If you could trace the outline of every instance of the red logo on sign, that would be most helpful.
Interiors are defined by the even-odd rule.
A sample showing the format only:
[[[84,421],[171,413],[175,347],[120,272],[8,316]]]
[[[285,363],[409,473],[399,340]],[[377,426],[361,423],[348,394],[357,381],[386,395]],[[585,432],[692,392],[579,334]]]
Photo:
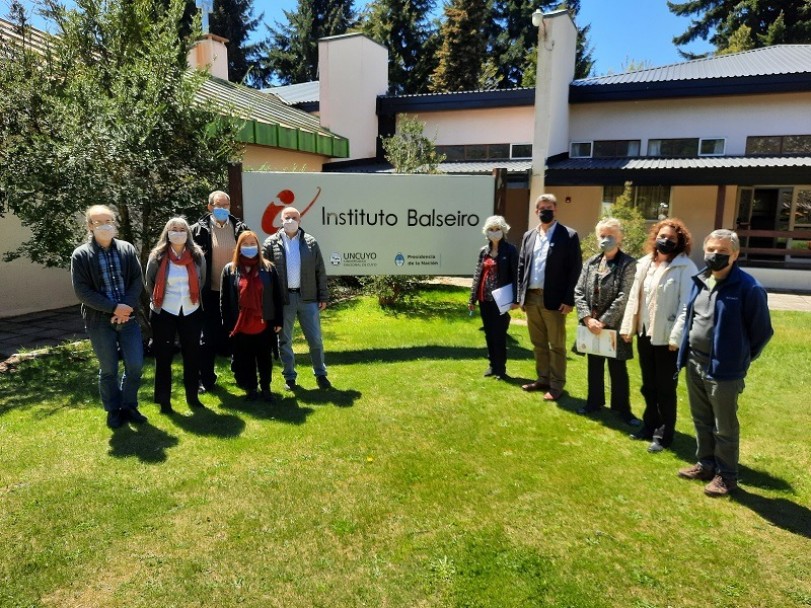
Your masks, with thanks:
[[[282,224],[279,218],[282,209],[293,204],[295,200],[295,195],[290,189],[284,189],[277,194],[276,199],[268,204],[263,214],[261,223],[263,231],[267,234],[274,234]],[[321,187],[316,187],[317,191],[313,199],[305,208],[300,210],[302,218],[314,204],[321,193]],[[280,204],[275,201],[278,200]]]

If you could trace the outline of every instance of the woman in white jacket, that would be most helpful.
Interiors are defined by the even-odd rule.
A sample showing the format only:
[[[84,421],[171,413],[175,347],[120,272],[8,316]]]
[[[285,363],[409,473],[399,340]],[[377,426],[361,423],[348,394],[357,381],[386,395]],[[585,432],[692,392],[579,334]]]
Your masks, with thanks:
[[[642,381],[641,391],[646,403],[642,426],[631,438],[651,441],[647,451],[654,453],[669,447],[673,440],[677,415],[677,383],[676,360],[685,320],[686,308],[692,283],[692,276],[699,271],[688,257],[691,249],[691,236],[684,223],[674,217],[659,222],[652,227],[644,249],[650,252],[639,260],[620,331],[621,337],[629,343],[634,334],[638,335],[637,344]]]

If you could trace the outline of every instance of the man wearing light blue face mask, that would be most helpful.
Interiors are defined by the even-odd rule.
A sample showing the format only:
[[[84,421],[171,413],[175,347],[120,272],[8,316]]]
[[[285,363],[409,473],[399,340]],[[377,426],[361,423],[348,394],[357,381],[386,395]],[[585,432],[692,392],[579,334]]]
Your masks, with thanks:
[[[223,327],[220,310],[220,279],[223,268],[232,259],[238,236],[249,228],[242,221],[230,213],[230,197],[224,191],[214,191],[208,196],[207,214],[192,226],[192,237],[204,252],[207,272],[201,291],[201,297],[204,319],[201,340],[200,367],[200,393],[212,390],[216,384],[215,359],[217,354],[228,355],[228,339]]]

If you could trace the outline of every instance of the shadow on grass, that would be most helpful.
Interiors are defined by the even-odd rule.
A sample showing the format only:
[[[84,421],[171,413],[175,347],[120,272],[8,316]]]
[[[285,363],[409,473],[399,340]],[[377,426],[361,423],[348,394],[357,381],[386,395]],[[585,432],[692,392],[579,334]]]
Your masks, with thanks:
[[[267,403],[263,401],[247,401],[243,398],[229,398],[222,401],[221,407],[228,410],[239,412],[257,419],[280,422],[295,425],[301,425],[305,423],[308,416],[314,412],[313,408],[299,406],[293,397],[280,397],[276,394],[273,403]]]
[[[167,461],[167,449],[173,447],[178,444],[178,438],[148,423],[140,425],[124,426],[114,430],[109,442],[110,447],[109,455],[116,458],[136,457],[139,461],[149,464],[157,464]]]
[[[345,408],[352,407],[356,401],[362,396],[362,392],[351,389],[341,389],[334,387],[325,390],[319,389],[303,389],[299,384],[295,391],[295,396],[296,400],[306,403],[318,405],[326,405],[331,404],[336,406]]]
[[[207,408],[199,408],[194,410],[191,416],[174,413],[169,416],[174,424],[188,433],[204,436],[224,438],[232,438],[241,434],[245,427],[245,423],[240,417],[229,414],[219,414]]]
[[[408,346],[397,348],[373,348],[358,350],[337,351],[329,353],[329,364],[351,364],[375,362],[391,363],[423,359],[444,360],[480,359],[486,358],[486,348],[483,343],[481,346],[472,347],[430,345]],[[533,352],[529,349],[511,346],[508,353],[508,366],[510,361],[534,359]]]
[[[811,510],[803,506],[784,498],[770,498],[748,492],[741,487],[735,492],[731,494],[732,501],[749,508],[771,524],[794,534],[811,539]],[[750,482],[748,475],[745,481]]]

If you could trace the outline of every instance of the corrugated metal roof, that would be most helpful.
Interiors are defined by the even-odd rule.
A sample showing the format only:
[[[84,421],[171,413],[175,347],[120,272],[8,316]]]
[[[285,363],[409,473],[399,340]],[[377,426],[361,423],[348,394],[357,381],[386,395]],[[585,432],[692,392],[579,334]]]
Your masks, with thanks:
[[[288,105],[296,105],[302,103],[320,102],[320,81],[310,81],[310,82],[267,88],[260,90],[265,93],[274,95]]]
[[[197,94],[197,99],[213,103],[215,107],[232,110],[234,114],[240,118],[260,121],[308,131],[335,138],[340,138],[321,126],[318,117],[289,106],[274,96],[265,94],[259,90],[217,78],[210,77],[203,85]]]
[[[716,56],[652,68],[605,76],[576,80],[572,82],[572,87],[581,87],[638,83],[668,82],[692,80],[698,80],[811,73],[811,45],[777,45],[726,55]]]
[[[686,169],[777,168],[792,167],[796,168],[811,167],[811,156],[765,156],[759,157],[725,156],[723,157],[667,158],[642,157],[638,158],[586,158],[566,159],[549,163],[549,169],[578,171],[601,170],[661,170],[665,169],[682,170]]]
[[[43,54],[47,48],[49,35],[46,33],[31,27],[26,30],[27,37],[26,42],[32,50]],[[0,18],[0,41],[18,44],[22,42],[22,38],[14,24],[6,20]]]

